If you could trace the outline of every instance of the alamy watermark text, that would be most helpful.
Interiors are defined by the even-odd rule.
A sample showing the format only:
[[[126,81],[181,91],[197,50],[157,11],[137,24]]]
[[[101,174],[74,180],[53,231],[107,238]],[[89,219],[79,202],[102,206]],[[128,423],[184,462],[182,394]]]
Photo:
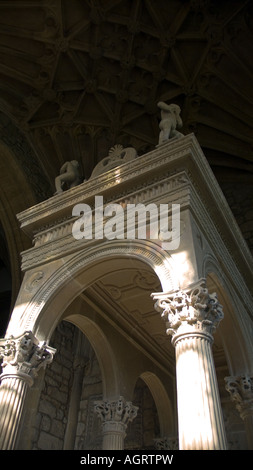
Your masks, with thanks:
[[[137,239],[160,240],[164,250],[175,250],[179,247],[180,241],[180,204],[171,204],[173,205],[151,203],[147,205],[141,203],[135,204],[126,204],[125,208],[122,204],[115,203],[104,205],[103,196],[95,196],[94,209],[87,204],[81,203],[74,206],[72,212],[72,216],[77,217],[73,224],[72,231],[74,238],[78,240],[85,239],[106,239],[110,240],[117,239],[121,240],[123,239],[132,240]]]

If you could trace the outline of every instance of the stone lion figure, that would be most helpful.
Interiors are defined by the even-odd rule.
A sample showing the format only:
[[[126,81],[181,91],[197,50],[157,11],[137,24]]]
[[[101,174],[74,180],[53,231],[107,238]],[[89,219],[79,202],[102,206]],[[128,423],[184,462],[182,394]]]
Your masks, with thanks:
[[[159,145],[163,144],[171,138],[176,137],[178,138],[184,135],[178,131],[177,132],[177,128],[182,128],[183,124],[180,114],[181,110],[179,106],[175,104],[167,104],[161,101],[157,105],[161,110],[161,120],[159,126],[160,130],[159,139]]]

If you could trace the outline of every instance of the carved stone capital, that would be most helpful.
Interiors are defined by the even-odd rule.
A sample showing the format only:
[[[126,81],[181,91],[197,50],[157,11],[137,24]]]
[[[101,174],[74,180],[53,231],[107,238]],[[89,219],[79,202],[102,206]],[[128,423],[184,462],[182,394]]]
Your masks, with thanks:
[[[226,385],[226,389],[229,393],[233,402],[235,403],[236,407],[240,414],[243,420],[248,415],[253,416],[253,376],[249,376],[245,375],[246,376],[232,377],[226,377],[225,379]]]
[[[176,436],[175,438],[169,437],[165,437],[161,438],[158,438],[154,439],[155,445],[155,449],[160,450],[178,450],[179,448],[178,438]]]
[[[130,422],[137,416],[138,407],[132,405],[131,401],[125,401],[124,397],[119,397],[119,399],[114,401],[115,400],[102,400],[94,402],[94,407],[95,411],[103,423],[121,423],[126,426]]]
[[[166,332],[173,337],[183,334],[204,334],[212,339],[212,335],[219,323],[223,318],[222,306],[219,304],[216,293],[209,293],[205,283],[205,279],[201,279],[198,283],[188,289],[166,294],[167,293],[151,294],[156,301],[155,309],[161,313],[161,317],[166,321]]]
[[[9,336],[9,338],[0,340],[0,357],[2,360],[3,375],[16,375],[25,378],[31,385],[40,368],[44,367],[52,361],[56,349],[51,348],[44,342],[40,343],[30,331],[27,331],[18,337]]]

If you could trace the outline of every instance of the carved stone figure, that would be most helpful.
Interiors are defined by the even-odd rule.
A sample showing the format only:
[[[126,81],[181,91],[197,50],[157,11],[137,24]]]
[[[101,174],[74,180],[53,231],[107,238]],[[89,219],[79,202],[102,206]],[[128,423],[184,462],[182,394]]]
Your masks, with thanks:
[[[92,178],[97,176],[105,172],[132,160],[138,156],[136,150],[131,147],[122,148],[124,147],[121,145],[116,145],[110,149],[108,156],[102,159],[96,166],[93,171],[91,175]]]
[[[179,132],[176,128],[181,128],[183,124],[180,114],[181,110],[179,106],[175,104],[171,104],[169,105],[165,103],[160,101],[157,105],[161,110],[161,120],[159,126],[160,130],[159,139],[159,145],[163,144],[171,138],[176,137],[178,138],[183,136],[183,134]]]
[[[63,192],[64,183],[65,184],[67,184],[68,189],[78,185],[81,182],[79,170],[79,165],[78,161],[74,160],[70,161],[68,161],[64,163],[60,170],[60,175],[55,178],[55,182],[56,192],[55,194],[59,194]]]

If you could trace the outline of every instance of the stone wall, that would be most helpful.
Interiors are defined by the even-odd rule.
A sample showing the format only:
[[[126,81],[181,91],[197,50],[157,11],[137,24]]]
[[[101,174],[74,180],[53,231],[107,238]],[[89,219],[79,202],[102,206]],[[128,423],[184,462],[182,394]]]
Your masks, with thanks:
[[[129,423],[125,440],[125,449],[155,449],[154,440],[155,439],[160,437],[160,433],[158,417],[156,407],[152,396],[149,389],[146,385],[143,380],[139,379],[138,380],[134,391],[133,404],[138,407],[138,412],[136,417],[133,422]]]
[[[80,450],[93,450],[102,448],[102,442],[101,423],[98,417],[94,412],[94,401],[102,399],[102,380],[99,365],[95,354],[91,347],[90,351],[89,360],[84,375],[82,385],[82,390],[79,409],[77,426],[76,430],[75,449]]]
[[[94,412],[94,401],[102,399],[102,382],[101,373],[95,353],[87,339],[76,327],[69,323],[63,321],[55,331],[51,343],[57,350],[54,360],[46,370],[42,389],[38,405],[32,440],[32,449],[47,450],[59,450],[73,448],[77,450],[94,450],[102,448],[102,442],[101,423],[98,417]],[[159,426],[155,404],[151,394],[145,383],[139,379],[134,390],[133,404],[139,407],[137,416],[133,422],[129,424],[125,441],[125,449],[154,449],[154,438],[159,437]],[[75,374],[77,370],[82,371],[78,379],[79,385],[75,383]],[[81,335],[82,341],[77,351],[77,335]],[[78,401],[77,409],[72,405]],[[83,364],[80,360],[80,356],[84,359]],[[83,368],[77,369],[79,365]]]
[[[74,326],[66,322],[62,322],[55,332],[52,339],[52,344],[57,350],[53,362],[46,370],[43,387],[40,398],[38,408],[33,439],[32,449],[55,450],[59,450],[63,449],[67,420],[72,380],[73,380],[72,368],[73,360],[73,346]]]

